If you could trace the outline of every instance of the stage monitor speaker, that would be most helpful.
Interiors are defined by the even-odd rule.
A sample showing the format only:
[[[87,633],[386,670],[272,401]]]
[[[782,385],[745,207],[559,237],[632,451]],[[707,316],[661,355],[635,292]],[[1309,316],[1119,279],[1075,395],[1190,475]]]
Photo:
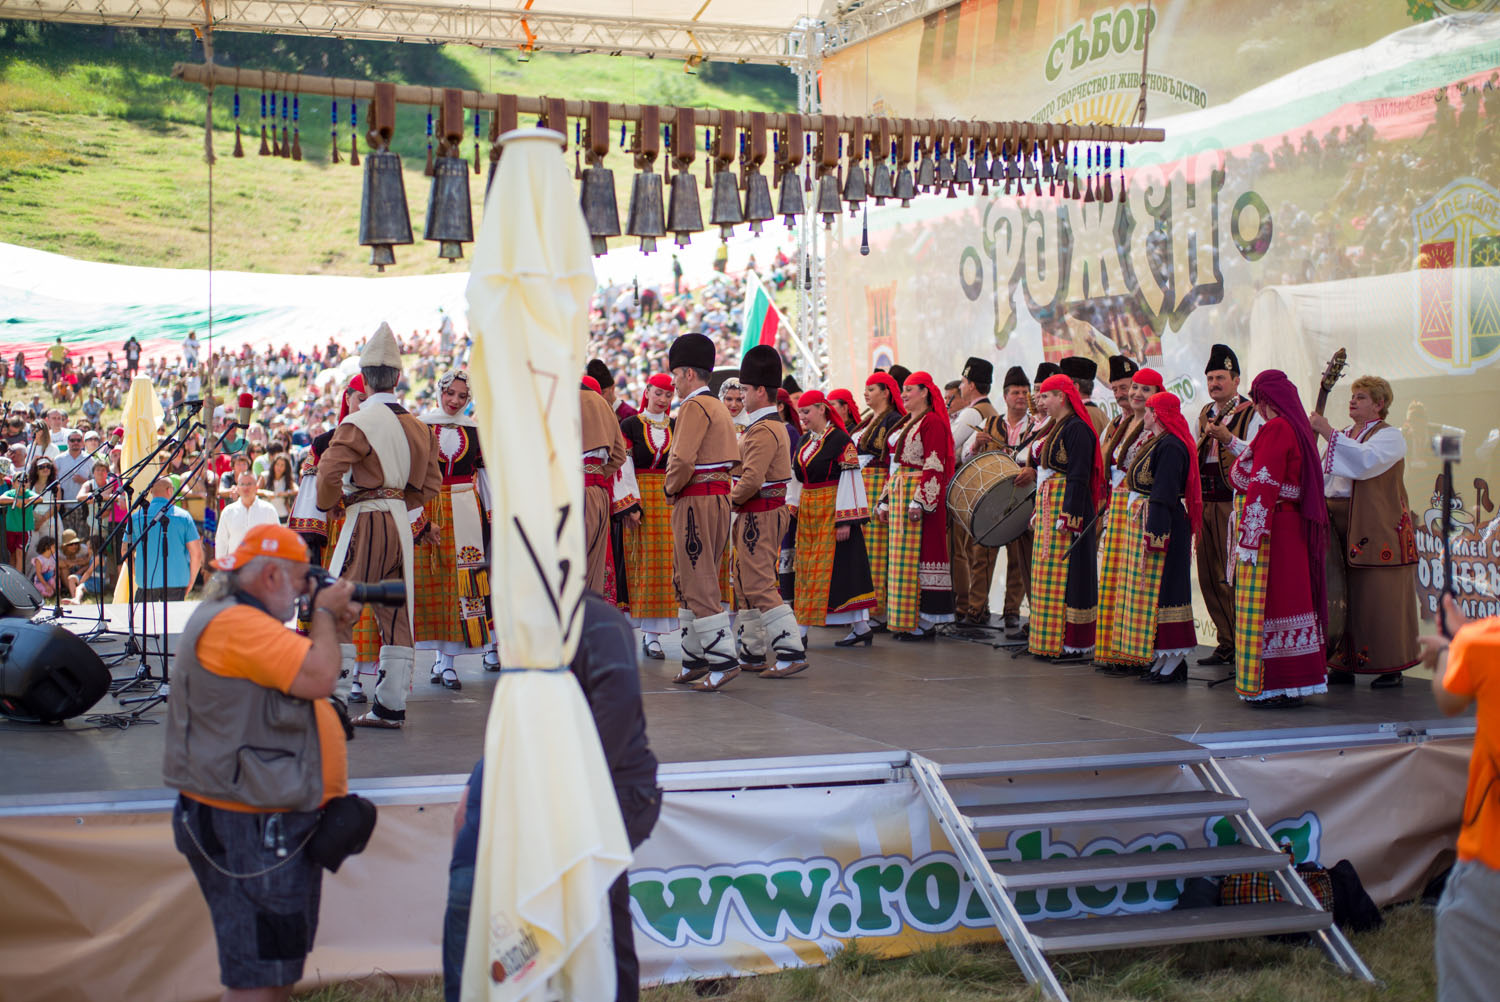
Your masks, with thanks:
[[[0,714],[20,720],[54,723],[84,713],[96,704],[108,692],[111,677],[102,660],[83,639],[59,626],[14,620],[0,620]]]
[[[8,564],[0,563],[0,618],[17,617],[28,619],[45,604],[45,599],[26,576]]]

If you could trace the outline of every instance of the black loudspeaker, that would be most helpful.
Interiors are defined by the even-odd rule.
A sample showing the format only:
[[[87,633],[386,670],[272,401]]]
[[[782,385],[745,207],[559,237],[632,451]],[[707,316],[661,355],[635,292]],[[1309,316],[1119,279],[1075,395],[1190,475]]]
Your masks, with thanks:
[[[97,703],[108,691],[111,677],[100,657],[78,636],[59,626],[15,620],[0,620],[0,714],[17,719],[53,723],[84,713]]]
[[[45,599],[26,576],[8,564],[0,563],[0,617],[16,617],[29,618],[45,604]]]

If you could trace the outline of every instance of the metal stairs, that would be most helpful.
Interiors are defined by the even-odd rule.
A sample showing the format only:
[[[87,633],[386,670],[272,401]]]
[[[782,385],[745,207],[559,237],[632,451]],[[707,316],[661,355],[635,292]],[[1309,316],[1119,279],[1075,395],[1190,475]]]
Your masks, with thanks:
[[[1341,971],[1371,983],[1376,979],[1297,873],[1289,859],[1204,747],[1167,738],[1059,744],[912,754],[908,768],[1025,976],[1050,1001],[1069,1002],[1047,958],[1053,955],[1293,933],[1310,933]],[[1244,872],[1271,873],[1284,900],[1279,902],[1061,918],[1025,918],[1015,899],[1021,895]],[[1218,817],[1229,819],[1240,842],[1234,845],[1124,852],[1016,862],[1013,853],[982,844],[1022,830],[1106,829],[1125,846],[1125,834],[1162,831],[1157,822]],[[1072,792],[1064,799],[1022,800],[1042,784]],[[1182,787],[1181,777],[1193,780],[1194,789],[1130,793],[1129,786]]]

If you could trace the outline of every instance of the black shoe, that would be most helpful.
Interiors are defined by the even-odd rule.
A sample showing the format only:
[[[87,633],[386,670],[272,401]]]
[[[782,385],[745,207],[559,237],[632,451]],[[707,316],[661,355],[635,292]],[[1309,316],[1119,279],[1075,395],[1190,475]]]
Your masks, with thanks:
[[[847,648],[861,645],[868,647],[872,645],[873,641],[873,631],[868,631],[862,634],[856,634],[851,631],[849,635],[841,639],[834,642],[834,646]]]
[[[1187,660],[1183,658],[1169,671],[1157,673],[1149,677],[1151,681],[1157,684],[1185,684],[1187,680]]]
[[[1376,676],[1370,683],[1370,689],[1385,689],[1401,687],[1404,683],[1404,677],[1402,672],[1392,672]],[[1330,682],[1332,682],[1331,673],[1330,674]]]
[[[1196,663],[1201,666],[1215,666],[1232,665],[1234,662],[1234,650],[1222,651],[1216,649],[1213,653],[1208,656],[1197,659]]]
[[[1021,626],[1019,614],[1006,614],[1003,618],[1003,628],[1010,631],[1018,630]]]
[[[890,631],[886,623],[871,619],[869,622],[873,633],[885,633]]]
[[[1247,701],[1249,706],[1259,709],[1288,709],[1303,706],[1303,697],[1292,697],[1283,695],[1260,700]]]
[[[655,660],[664,660],[664,653],[659,640],[650,640],[643,637],[642,646],[642,651],[645,658]]]
[[[907,642],[926,642],[933,641],[936,635],[934,630],[927,630],[921,633],[909,632],[900,632],[893,634],[898,641]]]
[[[462,688],[461,680],[454,673],[454,678],[448,679],[446,671],[440,680],[443,687],[451,691],[460,691]]]
[[[1329,669],[1327,681],[1329,685],[1348,685],[1352,686],[1355,682],[1355,677],[1353,673],[1345,670],[1335,669]]]
[[[1021,626],[1019,630],[1006,634],[1006,639],[1014,641],[1029,641],[1029,623]]]

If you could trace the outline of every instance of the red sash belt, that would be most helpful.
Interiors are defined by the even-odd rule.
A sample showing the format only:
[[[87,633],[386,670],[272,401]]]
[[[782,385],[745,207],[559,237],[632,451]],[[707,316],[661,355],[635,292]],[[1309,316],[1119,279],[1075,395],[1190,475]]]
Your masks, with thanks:
[[[585,488],[596,487],[607,490],[611,490],[611,477],[601,473],[585,472],[584,477],[584,482]]]
[[[688,485],[680,492],[679,497],[717,496],[729,495],[730,490],[730,474],[727,469],[698,472],[693,474]]]
[[[738,512],[767,512],[785,506],[786,500],[786,485],[782,483],[762,487],[755,496],[734,509]]]

